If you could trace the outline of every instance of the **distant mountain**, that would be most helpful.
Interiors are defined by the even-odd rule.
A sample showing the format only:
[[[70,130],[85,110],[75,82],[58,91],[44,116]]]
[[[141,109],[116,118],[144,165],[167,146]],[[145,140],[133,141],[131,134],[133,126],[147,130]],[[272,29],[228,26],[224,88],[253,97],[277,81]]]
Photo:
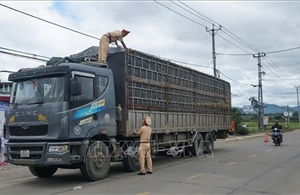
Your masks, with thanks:
[[[287,106],[279,106],[275,104],[270,104],[264,103],[264,113],[266,114],[270,114],[283,113],[287,111]],[[239,108],[243,111],[241,112],[249,113],[256,112],[254,111],[250,108],[249,110],[249,108],[245,109],[246,108]],[[289,107],[289,111],[292,112],[298,112],[298,106],[294,106],[296,107]]]
[[[286,112],[287,110],[288,108],[289,110],[289,112],[294,112],[298,111],[298,107],[291,107],[287,108],[287,106],[279,106],[275,104],[263,104],[265,105],[264,109],[264,113],[267,114],[282,113]]]

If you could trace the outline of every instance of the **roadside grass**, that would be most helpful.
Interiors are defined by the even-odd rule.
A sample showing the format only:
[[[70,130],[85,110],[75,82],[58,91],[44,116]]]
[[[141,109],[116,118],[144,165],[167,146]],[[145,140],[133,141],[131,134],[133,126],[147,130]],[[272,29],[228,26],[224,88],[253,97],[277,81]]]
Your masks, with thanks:
[[[253,121],[249,122],[242,122],[242,126],[243,124],[248,130],[248,135],[250,135],[265,132],[265,133],[270,132],[271,134],[271,128],[273,124],[274,123],[269,123],[265,128],[263,131],[258,129],[258,123],[256,121]],[[287,128],[285,123],[281,123],[281,124],[283,128],[283,132],[291,131],[296,129],[300,129],[299,123],[297,122],[295,123],[289,123],[288,127]]]

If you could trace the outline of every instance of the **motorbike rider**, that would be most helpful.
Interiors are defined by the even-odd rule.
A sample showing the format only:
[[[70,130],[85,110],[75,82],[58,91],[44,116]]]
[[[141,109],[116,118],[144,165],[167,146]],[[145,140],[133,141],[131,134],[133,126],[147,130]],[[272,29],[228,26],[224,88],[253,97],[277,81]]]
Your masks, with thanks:
[[[273,131],[276,127],[277,129],[280,133],[280,139],[282,143],[283,138],[282,134],[282,130],[283,130],[281,125],[280,125],[278,120],[276,118],[275,123],[271,128],[272,132],[272,139],[274,139]]]

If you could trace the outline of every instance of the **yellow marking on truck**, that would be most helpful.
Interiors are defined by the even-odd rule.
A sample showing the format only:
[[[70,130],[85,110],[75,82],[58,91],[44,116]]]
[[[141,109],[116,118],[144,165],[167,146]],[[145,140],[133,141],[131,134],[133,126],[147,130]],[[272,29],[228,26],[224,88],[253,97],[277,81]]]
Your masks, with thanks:
[[[84,125],[82,124],[86,124],[92,122],[92,117],[88,117],[90,118],[87,118],[83,120],[82,119],[79,123],[79,126]]]
[[[256,154],[251,156],[250,157],[250,158],[258,156]]]
[[[38,121],[45,122],[47,122],[47,117],[46,116],[42,114],[38,114]]]
[[[141,193],[136,194],[138,195],[149,195],[151,193],[149,192],[143,192]]]
[[[224,166],[228,166],[236,164],[236,162],[232,162],[227,164]]]
[[[186,178],[189,179],[194,179],[201,176],[202,174],[203,176],[203,173],[199,173],[199,174]]]
[[[15,116],[11,116],[9,120],[9,123],[11,123],[15,122]]]

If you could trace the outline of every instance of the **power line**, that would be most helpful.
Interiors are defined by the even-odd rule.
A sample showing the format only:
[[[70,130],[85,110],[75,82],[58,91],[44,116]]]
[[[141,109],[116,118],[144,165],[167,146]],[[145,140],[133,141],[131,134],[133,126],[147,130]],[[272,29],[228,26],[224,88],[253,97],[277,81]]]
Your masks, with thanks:
[[[286,73],[273,61],[272,60],[271,58],[267,56],[268,60],[266,58],[266,60],[270,65],[280,71],[277,72],[285,78],[291,79],[290,78],[290,76]],[[272,63],[272,64],[268,62],[269,59]],[[293,84],[291,85],[298,85],[295,83]],[[287,79],[282,79],[285,80]]]
[[[241,83],[235,80],[234,80],[231,78],[220,72],[220,74],[224,76],[230,80],[231,80],[241,85],[247,86],[251,86],[248,84]]]
[[[290,83],[289,79],[284,79],[281,77],[285,77],[281,72],[280,70],[278,71],[279,70],[276,71],[276,69],[278,69],[277,67],[270,62],[266,59],[264,59],[270,66],[272,68],[267,67],[269,66],[263,66],[266,68],[277,77],[280,78],[281,78],[281,80],[289,84],[294,86],[296,84],[291,82]],[[274,72],[273,69],[274,69],[276,72]]]
[[[256,52],[258,50],[254,50],[252,46],[250,46],[252,45],[248,46],[249,44],[246,43],[242,40],[236,36],[232,33],[228,34],[227,32],[223,31],[222,32],[236,41],[242,45]],[[225,26],[224,29],[226,30]],[[231,34],[233,35],[230,35]],[[238,38],[235,38],[236,37]]]
[[[237,38],[234,40],[238,40],[236,39],[241,40],[237,42],[241,42],[240,41],[244,43],[243,45],[248,45],[245,47],[249,47],[247,48],[251,49],[256,52],[262,52],[260,50],[256,48],[244,41],[240,38],[234,34],[225,27],[222,28],[224,29],[228,32],[235,37]],[[228,34],[223,31],[223,32],[229,36]]]
[[[280,50],[267,52],[263,52],[267,54],[277,53],[289,51],[293,50],[300,49],[300,46],[296,47]],[[219,55],[251,55],[249,54],[227,54],[219,53]]]
[[[269,52],[264,52],[267,54],[278,53],[288,51],[299,49],[300,49],[300,47],[295,47],[293,48],[292,48],[281,50]]]
[[[178,1],[187,7],[191,10],[198,14],[202,16],[202,17],[197,16],[199,17],[199,18],[212,24],[218,25],[223,27],[222,28],[226,31],[221,31],[223,32],[233,39],[240,43],[241,44],[249,48],[250,49],[254,50],[255,52],[259,51],[259,50],[251,45],[244,41],[234,34],[229,30],[225,27],[211,19],[202,14],[198,11],[187,5],[179,0]],[[207,19],[205,19],[201,18],[203,17]],[[211,22],[207,21],[210,20]],[[224,32],[227,31],[228,33]],[[189,12],[191,13],[190,10]],[[179,6],[178,4],[177,6]],[[229,35],[230,34],[232,35]]]
[[[79,31],[66,27],[62,25],[60,25],[58,24],[44,19],[33,15],[27,13],[16,9],[0,3],[0,6],[2,6],[9,9],[23,14],[34,18],[48,23],[62,28],[66,29],[79,34],[92,38],[99,40],[100,40],[100,39],[94,36],[89,35],[85,33],[83,33]]]
[[[194,66],[203,67],[207,68],[207,66],[205,65],[196,64],[184,62],[176,60],[164,58],[166,60],[172,61],[175,62],[184,64]]]
[[[244,97],[231,93],[231,96],[234,96],[242,99],[249,100],[249,98]]]
[[[218,33],[217,36],[218,36],[227,42],[242,50],[245,51],[245,52],[250,54],[253,55],[253,54],[245,50],[240,47],[229,41],[220,35]]]
[[[208,28],[206,26],[188,17],[183,15],[183,14],[178,13],[180,12],[175,11],[172,9],[162,4],[155,0],[153,0],[153,1],[169,10],[187,19],[203,27]]]
[[[272,42],[272,43],[265,47],[267,48],[278,41],[284,37],[288,34],[292,32],[296,29],[297,29],[299,25],[297,26],[293,29],[287,33],[276,40]]]
[[[8,55],[11,55],[17,57],[21,57],[25,58],[32,59],[40,61],[46,62],[49,60],[42,59],[40,58],[27,56],[19,54],[12,53],[10,52],[0,51],[0,53]]]
[[[46,58],[49,59],[49,57],[39,55],[35,54],[33,54],[21,51],[7,48],[3,47],[0,47],[0,49],[3,49],[4,50],[16,52],[28,55],[32,55],[38,57]]]
[[[284,79],[280,78],[278,79],[262,79],[265,81],[277,81],[290,80],[300,80],[300,78],[292,79]]]
[[[229,54],[221,53],[217,53],[217,55],[223,55],[236,56],[249,56],[254,54]]]
[[[202,14],[196,10],[187,5],[179,0],[178,0],[179,2],[187,7],[193,11],[207,19],[207,20],[204,21],[210,20],[212,22],[208,22],[211,23],[218,24],[220,27],[220,24],[219,24],[206,16]]]
[[[169,1],[171,2],[177,6],[192,14],[197,17],[211,24],[214,24],[209,21],[201,17],[196,14],[193,13],[187,9],[177,4],[171,0]],[[185,4],[179,1],[181,3],[185,5]]]

